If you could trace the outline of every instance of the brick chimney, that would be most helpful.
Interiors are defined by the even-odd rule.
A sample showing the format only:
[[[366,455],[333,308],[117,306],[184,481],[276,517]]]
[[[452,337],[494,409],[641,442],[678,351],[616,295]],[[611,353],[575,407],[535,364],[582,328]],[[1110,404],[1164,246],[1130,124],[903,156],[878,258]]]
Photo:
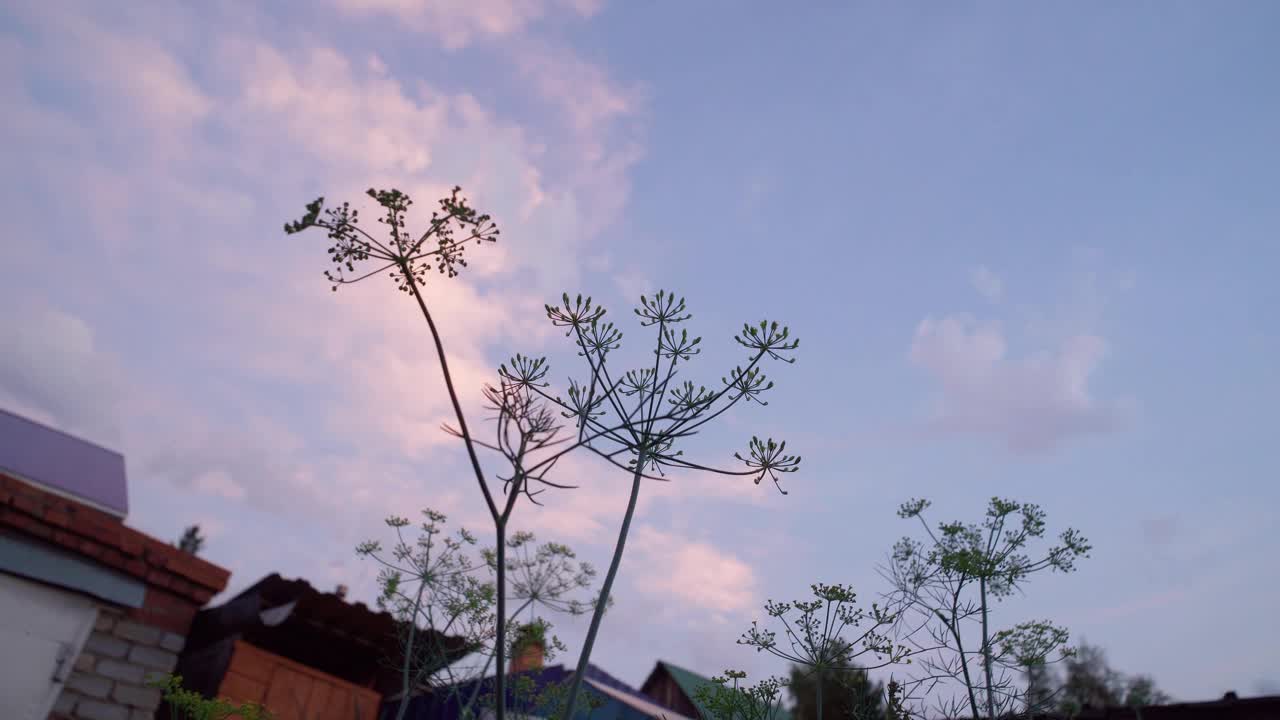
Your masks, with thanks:
[[[510,663],[510,672],[514,674],[535,670],[543,669],[545,657],[545,647],[541,641],[530,639],[517,645]]]

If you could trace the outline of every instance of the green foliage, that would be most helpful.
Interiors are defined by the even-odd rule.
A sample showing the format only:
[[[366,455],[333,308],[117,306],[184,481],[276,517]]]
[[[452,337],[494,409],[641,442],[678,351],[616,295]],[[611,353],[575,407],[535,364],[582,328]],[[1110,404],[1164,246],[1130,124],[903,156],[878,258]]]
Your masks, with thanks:
[[[538,607],[578,617],[594,607],[595,598],[586,603],[573,596],[576,591],[588,589],[598,573],[590,563],[576,561],[576,553],[566,545],[551,542],[535,545],[535,536],[528,532],[516,532],[507,540],[506,567],[511,597],[519,601],[527,601],[530,608]],[[496,574],[497,553],[486,547],[482,552],[484,560]]]
[[[206,698],[195,692],[182,688],[182,676],[165,674],[146,682],[150,686],[158,688],[162,691],[162,698],[169,706],[173,717],[179,720],[223,720],[234,716],[240,720],[273,720],[273,716],[258,703],[247,703],[235,704],[227,700],[218,698]]]
[[[834,670],[853,670],[855,661],[869,655],[875,657],[874,665],[861,661],[863,668],[876,668],[909,660],[910,649],[903,645],[895,644],[886,633],[894,624],[897,618],[874,602],[870,610],[856,607],[857,596],[850,586],[818,583],[810,586],[815,599],[786,602],[768,601],[765,606],[766,613],[779,621],[787,641],[780,643],[774,631],[761,628],[757,620],[738,640],[738,644],[750,646],[806,668],[828,672]],[[844,638],[846,632],[854,633],[852,638]]]
[[[1029,546],[1045,536],[1045,514],[1038,506],[994,497],[981,524],[950,522],[931,527],[922,517],[929,504],[927,500],[911,500],[900,506],[899,517],[919,520],[927,535],[927,542],[907,537],[895,544],[883,575],[892,583],[899,616],[898,637],[913,646],[921,671],[905,686],[904,699],[914,692],[931,693],[952,683],[957,695],[936,694],[937,710],[943,715],[994,718],[1007,714],[1047,709],[1049,702],[1040,668],[1071,656],[1067,631],[1047,621],[1022,622],[1000,631],[991,627],[990,617],[994,604],[1020,588],[1036,572],[1072,572],[1078,559],[1088,556],[1090,545],[1074,528],[1059,534],[1058,543],[1033,558]],[[1016,681],[1018,675],[1030,676],[1029,688]],[[923,698],[911,698],[917,705]]]
[[[753,685],[743,685],[738,682],[746,679],[746,673],[727,669],[724,675],[711,678],[711,684],[701,686],[694,691],[694,700],[706,710],[704,720],[777,720],[782,710],[781,692],[787,683],[781,678],[769,677]]]
[[[539,688],[530,675],[517,675],[512,677],[509,687],[509,709],[525,717],[549,717],[558,710],[564,707],[571,687],[571,677],[559,682],[548,683]],[[606,700],[596,692],[580,694],[575,703],[576,713],[589,715],[606,704]],[[470,709],[472,718],[479,717],[478,712],[484,709],[494,710],[496,697],[493,682],[485,682],[478,700]]]
[[[792,665],[788,685],[793,702],[792,717],[796,720],[816,720],[820,716],[828,718],[846,720],[885,720],[884,699],[884,688],[882,684],[871,680],[866,670],[862,668],[853,668],[822,671],[799,665]],[[820,680],[823,687],[820,713],[818,706],[818,688]]]
[[[1113,669],[1107,661],[1103,650],[1097,646],[1081,644],[1074,655],[1064,663],[1065,677],[1060,679],[1057,673],[1051,673],[1045,682],[1056,687],[1054,694],[1058,711],[1070,717],[1089,707],[1097,709],[1117,706],[1138,707],[1169,703],[1170,697],[1157,688],[1152,677],[1141,675],[1127,676]]]
[[[181,551],[194,555],[198,555],[204,544],[205,538],[200,534],[199,525],[193,525],[186,528],[177,545]]]
[[[397,619],[401,637],[401,655],[387,661],[402,673],[402,707],[406,707],[410,693],[428,687],[447,694],[456,693],[460,684],[484,677],[496,659],[497,553],[491,548],[478,549],[478,560],[470,554],[477,540],[464,528],[451,535],[445,533],[446,515],[427,508],[416,540],[406,539],[404,532],[411,522],[401,517],[389,517],[385,523],[396,532],[396,542],[388,553],[378,541],[367,541],[357,546],[357,553],[381,564],[377,605]],[[505,623],[513,630],[504,637],[508,657],[519,643],[534,640],[542,644],[549,658],[565,647],[550,631],[551,624],[536,615],[539,610],[581,615],[587,606],[572,595],[578,591],[588,591],[596,571],[587,563],[574,563],[575,552],[560,543],[537,544],[533,533],[517,532],[507,539],[506,571],[516,579],[508,588],[517,604]],[[482,693],[482,683],[477,683],[472,694],[459,700],[465,710],[484,705],[487,697]],[[527,610],[530,621],[522,624],[515,618]],[[477,657],[470,665],[459,662],[468,657]]]
[[[823,720],[826,708],[838,706],[841,718],[847,711],[857,708],[868,718],[879,718],[880,697],[870,704],[840,691],[857,691],[859,681],[866,686],[866,669],[910,661],[908,647],[894,643],[887,634],[897,618],[873,602],[870,611],[857,607],[857,594],[846,584],[811,584],[813,599],[766,603],[765,611],[782,629],[785,638],[780,642],[775,631],[762,627],[756,620],[737,642],[793,663],[790,687],[805,710],[812,711],[812,720]]]
[[[992,498],[985,519],[981,524],[941,523],[937,533],[930,532],[931,544],[927,549],[920,541],[904,538],[894,549],[895,561],[922,573],[921,582],[925,581],[925,573],[932,571],[947,577],[985,580],[988,593],[998,598],[1008,596],[1031,573],[1046,569],[1062,572],[1072,572],[1076,558],[1087,557],[1091,548],[1077,530],[1068,529],[1059,536],[1060,543],[1034,562],[1023,551],[1029,542],[1043,537],[1045,531],[1044,512],[1035,504]],[[930,503],[925,500],[913,500],[902,505],[898,515],[903,518],[920,518]]]

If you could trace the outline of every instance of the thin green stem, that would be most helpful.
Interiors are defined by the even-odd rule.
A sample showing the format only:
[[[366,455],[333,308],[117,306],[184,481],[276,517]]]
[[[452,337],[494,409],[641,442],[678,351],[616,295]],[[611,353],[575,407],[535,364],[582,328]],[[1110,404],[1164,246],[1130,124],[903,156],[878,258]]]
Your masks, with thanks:
[[[420,582],[415,599],[413,612],[410,616],[410,625],[402,667],[402,681],[401,696],[396,715],[396,720],[403,720],[409,703],[410,695],[410,683],[409,679],[411,663],[417,626],[417,617],[421,603],[421,599],[426,586],[426,582]]]
[[[992,720],[996,717],[994,705],[991,642],[989,633],[988,620],[989,610],[985,577],[980,577],[979,582],[980,587],[982,635],[982,648],[986,686],[986,696],[988,716]]]
[[[567,697],[563,716],[563,720],[573,720],[577,700],[589,661],[590,657],[620,564],[629,530],[637,503],[643,474],[642,469],[647,455],[642,448],[637,456],[632,486],[627,507],[620,528],[612,559],[601,589],[599,600],[596,605]]]

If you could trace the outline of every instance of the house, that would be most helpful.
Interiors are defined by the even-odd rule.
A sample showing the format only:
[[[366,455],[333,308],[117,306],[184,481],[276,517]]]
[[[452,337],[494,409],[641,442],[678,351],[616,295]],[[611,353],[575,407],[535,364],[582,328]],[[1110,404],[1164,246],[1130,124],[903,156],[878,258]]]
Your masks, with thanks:
[[[289,580],[272,573],[222,605],[202,611],[196,617],[177,668],[185,687],[208,697],[224,697],[238,703],[250,701],[262,704],[280,720],[374,720],[384,697],[399,693],[401,680],[394,661],[400,654],[399,626],[390,614],[345,601],[345,588],[323,593],[304,580]],[[447,651],[461,651],[464,642],[460,637],[440,638]]]
[[[117,453],[0,409],[0,667],[0,705],[7,720],[141,720],[151,718],[160,701],[160,691],[145,685],[146,676],[173,670],[197,610],[226,586],[230,572],[127,526],[128,498],[124,458]]]
[[[588,664],[582,691],[594,708],[589,717],[611,720],[690,720],[695,716],[687,716],[633,688],[594,665]],[[510,670],[511,682],[507,693],[509,709],[516,715],[526,718],[543,718],[557,715],[554,707],[529,707],[518,699],[513,687],[520,684],[530,689],[535,696],[553,687],[567,688],[574,670],[563,665],[545,666],[541,646],[531,645],[513,659]],[[412,698],[404,720],[455,720],[460,714],[461,698],[469,698],[475,693],[491,692],[493,677],[460,683],[449,688]],[[398,703],[387,702],[380,720],[390,720],[395,717]],[[492,715],[489,710],[478,714],[482,718]],[[583,720],[589,716],[584,712],[578,715]]]
[[[668,662],[659,661],[641,686],[641,692],[647,696],[685,716],[697,718],[711,716],[706,707],[696,699],[699,689],[713,687],[714,683],[708,678]],[[778,710],[775,720],[790,720],[791,714],[783,707]]]

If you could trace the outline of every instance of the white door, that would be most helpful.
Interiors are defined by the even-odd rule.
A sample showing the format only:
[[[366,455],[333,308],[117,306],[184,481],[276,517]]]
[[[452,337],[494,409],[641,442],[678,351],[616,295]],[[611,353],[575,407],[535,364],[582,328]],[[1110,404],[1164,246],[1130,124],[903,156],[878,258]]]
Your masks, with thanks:
[[[4,709],[4,717],[16,720],[44,720],[51,710],[96,620],[97,606],[88,597],[0,572],[0,709]]]

